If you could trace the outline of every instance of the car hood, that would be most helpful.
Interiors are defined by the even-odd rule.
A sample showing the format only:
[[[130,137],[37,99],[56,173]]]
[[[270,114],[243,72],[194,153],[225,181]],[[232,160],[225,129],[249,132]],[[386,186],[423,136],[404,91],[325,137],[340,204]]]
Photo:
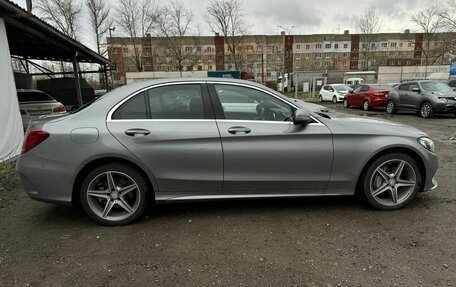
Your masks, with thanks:
[[[318,113],[324,113],[328,112],[328,108],[324,106],[312,103],[301,101],[303,100],[295,99],[294,99],[290,101],[294,102],[293,103],[301,108],[304,108],[311,112]]]
[[[327,119],[323,117],[319,118],[331,131],[334,134],[359,134],[382,135],[387,135],[417,137],[427,136],[426,133],[413,127],[398,123],[385,120],[376,119],[365,117],[361,117],[345,116],[341,114],[331,114],[331,119]]]

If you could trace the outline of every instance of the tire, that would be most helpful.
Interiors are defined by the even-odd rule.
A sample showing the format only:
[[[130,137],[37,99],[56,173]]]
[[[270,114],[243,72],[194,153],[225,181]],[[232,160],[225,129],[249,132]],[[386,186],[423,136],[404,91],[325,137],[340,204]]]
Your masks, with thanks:
[[[393,100],[388,100],[387,103],[386,110],[388,114],[393,114],[397,112],[397,109],[395,104]]]
[[[344,107],[346,108],[350,108],[350,106],[347,99],[344,99],[343,104]]]
[[[381,156],[376,159],[368,166],[364,175],[362,187],[364,197],[369,204],[373,207],[380,210],[396,210],[401,208],[408,204],[416,195],[422,184],[421,171],[415,159],[408,155],[403,153],[392,153]],[[402,168],[399,167],[403,164]]]
[[[103,225],[114,226],[126,225],[139,219],[144,213],[148,206],[150,196],[147,181],[142,174],[130,166],[118,163],[112,163],[100,166],[88,173],[81,185],[80,192],[80,198],[81,204],[85,212],[95,221]]]
[[[319,99],[322,104],[324,101],[322,95],[319,95]]]
[[[421,104],[419,111],[419,115],[423,118],[432,118],[434,115],[434,113],[432,105],[428,102],[426,101]]]
[[[363,110],[365,111],[369,111],[371,108],[368,101],[366,99],[363,103]]]
[[[333,96],[332,100],[333,104],[337,104],[337,97],[335,96]]]

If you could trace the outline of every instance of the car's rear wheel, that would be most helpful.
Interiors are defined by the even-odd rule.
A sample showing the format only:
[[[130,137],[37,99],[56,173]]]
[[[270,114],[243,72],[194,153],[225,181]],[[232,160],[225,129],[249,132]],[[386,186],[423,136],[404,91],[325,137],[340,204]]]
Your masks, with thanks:
[[[424,118],[429,118],[433,117],[434,114],[432,105],[429,102],[425,102],[421,104],[419,112],[420,116]]]
[[[337,104],[337,97],[335,96],[334,95],[332,100],[334,104]]]
[[[324,102],[322,95],[319,95],[319,98],[320,102]]]
[[[396,113],[397,109],[396,110],[396,106],[393,100],[388,100],[386,108],[387,113],[391,114]]]
[[[366,99],[363,103],[363,109],[366,111],[370,110],[370,106],[368,101]]]
[[[421,172],[417,163],[411,156],[401,153],[391,153],[379,157],[368,166],[363,181],[363,186],[364,196],[370,205],[380,210],[395,210],[404,206],[412,200],[416,195],[421,186]]]
[[[87,175],[81,185],[80,194],[81,203],[84,210],[92,219],[101,224],[113,226],[124,225],[131,223],[141,217],[147,208],[149,200],[148,184],[144,176],[135,169],[127,165],[116,163],[101,166],[94,169]]]
[[[343,104],[345,108],[349,108],[350,106],[347,99],[344,99]]]

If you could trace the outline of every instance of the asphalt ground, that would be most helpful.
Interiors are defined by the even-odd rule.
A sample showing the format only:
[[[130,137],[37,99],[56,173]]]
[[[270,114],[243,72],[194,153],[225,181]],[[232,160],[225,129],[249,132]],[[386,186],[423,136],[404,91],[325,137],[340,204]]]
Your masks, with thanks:
[[[18,184],[9,184],[0,191],[0,286],[318,286],[456,286],[456,162],[456,118],[452,116],[441,116],[431,119],[421,119],[411,112],[389,116],[382,110],[366,112],[359,109],[344,109],[341,104],[326,104],[333,111],[400,122],[416,127],[426,132],[435,140],[440,162],[440,168],[436,177],[440,185],[434,192],[421,194],[406,208],[392,212],[382,212],[371,209],[352,197],[289,199],[187,203],[154,206],[144,219],[130,226],[110,228],[97,225],[76,208],[50,205],[30,200]]]

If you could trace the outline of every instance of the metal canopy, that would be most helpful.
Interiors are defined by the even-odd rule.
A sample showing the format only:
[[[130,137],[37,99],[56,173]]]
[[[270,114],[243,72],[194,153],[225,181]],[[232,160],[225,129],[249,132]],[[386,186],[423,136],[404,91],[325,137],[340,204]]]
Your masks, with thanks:
[[[19,6],[6,0],[0,0],[0,17],[4,19],[6,27],[11,55],[24,57],[28,59],[73,62],[75,59],[79,62],[94,63],[109,66],[113,66],[109,60],[98,54],[82,44],[60,32],[42,20],[33,15],[27,16],[26,11]]]

